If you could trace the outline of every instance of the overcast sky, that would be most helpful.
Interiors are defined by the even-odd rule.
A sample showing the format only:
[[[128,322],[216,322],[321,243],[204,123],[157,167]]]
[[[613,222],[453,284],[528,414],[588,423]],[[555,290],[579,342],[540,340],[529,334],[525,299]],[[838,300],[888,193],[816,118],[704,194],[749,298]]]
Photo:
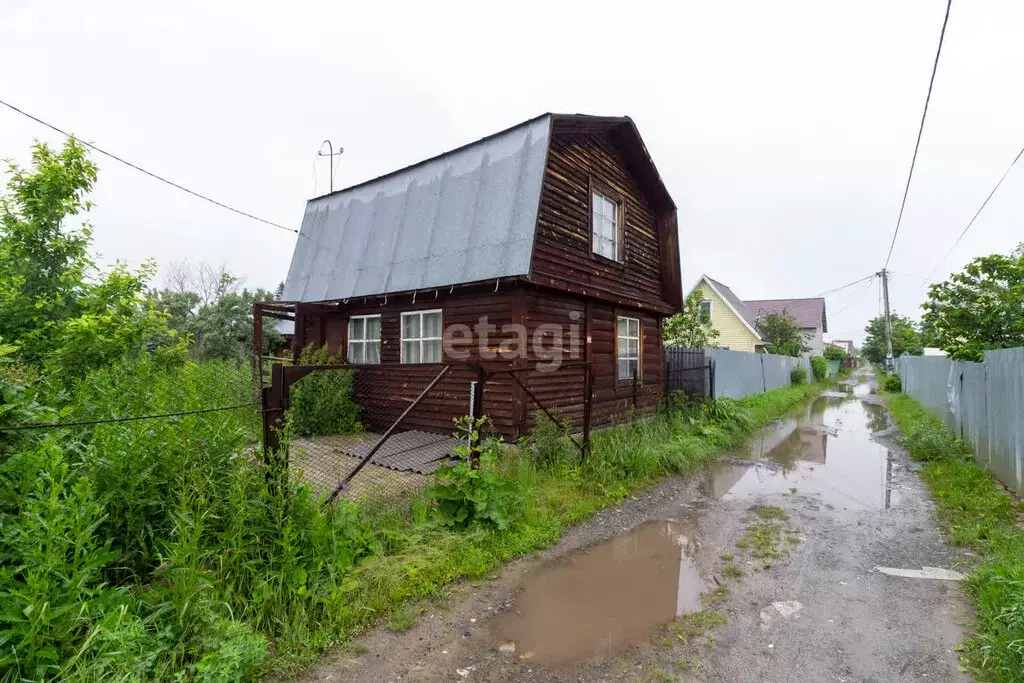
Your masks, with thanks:
[[[502,11],[496,3],[346,3],[175,2],[150,15],[150,3],[0,1],[0,98],[178,182],[275,222],[298,228],[306,199],[328,190],[328,165],[315,155],[324,137],[343,147],[334,187],[344,187],[458,146],[546,111],[633,116],[678,207],[684,287],[706,272],[746,299],[813,296],[880,269],[895,225],[945,6],[945,1],[786,2],[568,3],[518,1]],[[925,277],[934,268],[1024,142],[1024,3],[1017,0],[956,0],[953,7],[913,186],[891,264],[893,310],[918,317]],[[272,287],[286,275],[295,236],[219,209],[98,156],[101,171],[92,216],[97,246],[105,259],[224,262],[251,285]],[[1024,164],[1016,169],[941,270],[940,277],[977,255],[1008,251],[1024,237]],[[878,286],[872,282],[827,297],[831,337],[862,339],[864,324],[878,312]],[[57,142],[61,136],[0,107],[0,156],[25,162],[33,138]]]

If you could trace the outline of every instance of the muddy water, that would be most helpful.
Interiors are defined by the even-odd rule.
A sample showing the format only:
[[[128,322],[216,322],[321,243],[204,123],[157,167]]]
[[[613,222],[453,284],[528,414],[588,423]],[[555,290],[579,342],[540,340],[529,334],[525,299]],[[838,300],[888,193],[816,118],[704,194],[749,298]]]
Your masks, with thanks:
[[[525,582],[510,611],[492,617],[488,634],[495,646],[512,642],[519,657],[550,666],[600,659],[631,644],[649,639],[658,628],[683,613],[700,610],[700,596],[707,588],[692,559],[697,549],[697,512],[687,507],[676,517],[647,524],[627,534],[571,554],[537,572]],[[835,508],[887,508],[897,503],[899,494],[890,488],[891,463],[888,451],[869,437],[887,426],[883,408],[861,400],[869,391],[864,384],[823,393],[799,414],[762,430],[745,448],[730,452],[705,472],[701,487],[707,497],[756,500],[762,494],[795,493],[814,497]]]
[[[696,523],[691,513],[643,525],[632,532],[570,555],[548,567],[526,581],[512,611],[495,616],[490,624],[491,636],[496,643],[513,642],[520,656],[547,665],[557,665],[603,657],[630,643],[648,639],[656,629],[681,613],[700,610],[700,595],[706,588],[692,559],[696,546]]]
[[[706,495],[731,499],[790,492],[817,497],[825,504],[839,508],[887,508],[898,503],[898,492],[891,487],[891,455],[886,448],[871,439],[871,434],[887,427],[883,407],[861,400],[870,389],[863,383],[846,392],[832,391],[819,396],[803,414],[783,421],[763,431],[745,448],[725,454],[724,461],[709,468],[703,488]]]

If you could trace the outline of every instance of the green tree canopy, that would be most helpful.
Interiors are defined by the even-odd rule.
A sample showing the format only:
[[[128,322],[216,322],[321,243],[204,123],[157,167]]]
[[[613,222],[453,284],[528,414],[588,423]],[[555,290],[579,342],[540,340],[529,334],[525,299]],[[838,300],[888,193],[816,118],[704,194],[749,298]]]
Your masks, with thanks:
[[[811,349],[806,343],[802,328],[788,314],[784,312],[773,312],[763,315],[757,320],[756,327],[764,342],[764,348],[767,353],[797,357]]]
[[[894,357],[898,357],[906,353],[913,355],[921,355],[923,348],[921,336],[914,323],[910,318],[896,314],[891,314],[892,338]],[[884,363],[886,356],[886,345],[885,320],[884,316],[878,316],[870,321],[865,330],[867,336],[860,352],[868,361],[879,364]]]
[[[828,360],[837,360],[844,361],[848,357],[845,349],[829,344],[824,347],[823,356]]]
[[[145,303],[142,293],[156,266],[149,264],[134,272],[119,263],[106,272],[98,268],[89,252],[92,242],[91,226],[84,220],[77,227],[68,220],[92,208],[86,197],[97,177],[97,168],[89,159],[83,146],[71,137],[59,152],[40,142],[33,146],[31,167],[23,168],[9,162],[6,189],[0,196],[0,338],[17,345],[19,362],[40,366],[48,364],[60,380],[78,376],[157,339],[174,341],[163,323],[163,317]]]
[[[670,346],[688,348],[702,348],[714,346],[714,340],[718,338],[719,332],[713,327],[710,319],[703,316],[701,308],[702,296],[700,290],[694,290],[685,300],[681,311],[664,320],[663,337],[665,346]]]
[[[929,287],[929,298],[923,306],[925,310],[924,323],[934,341],[954,359],[981,361],[985,350],[1024,346],[1024,242],[1008,255],[995,254],[974,259],[961,271],[946,281]]]
[[[170,327],[191,341],[191,351],[195,356],[205,359],[239,359],[251,353],[253,321],[252,312],[254,302],[275,300],[274,293],[261,289],[252,290],[241,287],[241,279],[228,272],[223,265],[216,269],[203,262],[194,267],[185,261],[171,265],[165,279],[167,285],[164,289],[151,291],[149,295],[158,309],[167,315]],[[263,336],[265,353],[283,343],[283,338],[274,327],[276,319],[264,319]]]

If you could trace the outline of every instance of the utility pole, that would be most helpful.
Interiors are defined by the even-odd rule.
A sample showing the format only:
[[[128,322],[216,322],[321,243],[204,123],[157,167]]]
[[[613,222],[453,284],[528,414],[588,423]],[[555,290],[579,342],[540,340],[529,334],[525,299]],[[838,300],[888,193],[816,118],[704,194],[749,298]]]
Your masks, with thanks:
[[[333,150],[333,146],[330,140],[324,140],[318,153],[318,157],[328,157],[330,172],[330,192],[334,192],[334,161],[333,157],[340,156],[344,153],[344,149],[340,147],[336,154]],[[328,148],[328,153],[323,153],[322,150],[325,143]]]
[[[894,355],[892,341],[892,334],[889,299],[888,288],[888,274],[886,268],[883,268],[877,275],[881,277],[884,303],[885,327],[887,348],[886,363],[886,370],[891,373],[894,368]]]

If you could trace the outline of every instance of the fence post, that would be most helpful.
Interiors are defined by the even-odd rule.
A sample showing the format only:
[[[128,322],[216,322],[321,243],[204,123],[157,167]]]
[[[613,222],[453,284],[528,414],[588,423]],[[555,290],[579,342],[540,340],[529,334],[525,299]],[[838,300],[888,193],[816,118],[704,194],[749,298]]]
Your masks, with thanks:
[[[712,358],[708,358],[709,386],[710,398],[716,398],[715,385],[716,363],[716,359]]]
[[[477,419],[485,415],[484,404],[484,387],[488,379],[487,373],[482,364],[477,362],[476,367],[476,381],[472,383],[472,389],[473,393],[472,398],[473,414],[471,415],[472,425],[470,436],[470,466],[474,468],[479,467],[479,454],[478,449],[479,431],[477,428]],[[477,431],[478,440],[473,440],[472,434]]]
[[[262,388],[261,392],[264,462],[269,462],[269,457],[272,451],[277,450],[280,446],[279,434],[284,410],[284,366],[279,364],[272,365],[271,386]]]
[[[592,405],[592,366],[589,362],[585,364],[584,389],[583,424],[583,456],[589,455],[590,450],[590,429]]]

